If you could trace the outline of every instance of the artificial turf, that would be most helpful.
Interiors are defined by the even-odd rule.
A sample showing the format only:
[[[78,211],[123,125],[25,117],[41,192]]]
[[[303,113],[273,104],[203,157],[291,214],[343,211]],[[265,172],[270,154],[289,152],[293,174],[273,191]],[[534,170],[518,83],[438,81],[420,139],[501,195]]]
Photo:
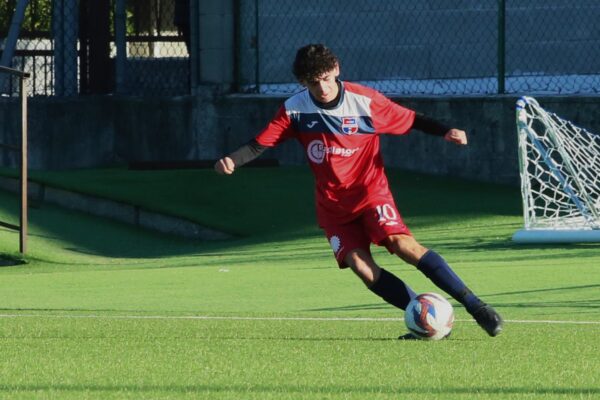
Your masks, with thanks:
[[[0,267],[0,398],[64,398],[357,399],[439,398],[448,399],[523,399],[600,398],[600,351],[596,341],[600,330],[600,245],[516,245],[509,238],[521,225],[518,189],[390,171],[389,176],[401,211],[419,241],[441,253],[469,285],[508,320],[503,334],[490,339],[454,301],[457,319],[451,338],[439,342],[399,341],[394,338],[405,332],[401,312],[380,301],[349,272],[337,270],[329,246],[314,222],[310,173],[302,168],[245,169],[230,177],[215,176],[211,171],[129,171],[120,169],[38,173],[34,178],[70,189],[128,201],[148,208],[181,215],[239,235],[227,241],[199,242],[174,238],[42,204],[34,204],[30,212],[30,242],[24,265]],[[418,292],[437,290],[421,273],[376,247],[373,256],[383,266],[403,278]],[[17,234],[0,227],[0,255],[17,259]],[[0,221],[16,221],[17,197],[0,191]]]

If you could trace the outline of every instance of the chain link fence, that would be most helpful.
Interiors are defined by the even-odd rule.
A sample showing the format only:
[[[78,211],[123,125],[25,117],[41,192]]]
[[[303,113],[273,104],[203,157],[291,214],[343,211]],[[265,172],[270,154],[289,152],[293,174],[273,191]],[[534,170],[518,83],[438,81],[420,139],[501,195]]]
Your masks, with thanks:
[[[291,72],[291,64],[297,48],[307,43],[324,42],[337,53],[341,60],[342,79],[363,82],[384,92],[405,95],[485,95],[503,93],[585,94],[600,93],[600,31],[596,26],[600,16],[600,3],[596,0],[529,0],[525,2],[514,0],[433,0],[415,1],[381,0],[367,2],[360,0],[254,0],[239,2],[239,17],[238,82],[242,91],[278,94],[289,94],[299,89]]]
[[[308,43],[321,42],[332,48],[341,59],[342,79],[362,82],[389,94],[412,95],[478,95],[531,93],[536,94],[596,94],[600,91],[600,31],[596,26],[600,16],[600,2],[596,0],[453,0],[303,0],[231,0],[235,6],[234,87],[243,93],[290,94],[300,89],[290,70],[296,49]],[[190,93],[190,23],[190,0],[0,0],[0,47],[5,65],[32,73],[30,93],[37,96],[66,96],[109,93],[158,96],[183,95]],[[17,88],[16,80],[0,76],[0,94],[15,95]],[[25,3],[22,19],[15,18],[20,5]],[[17,38],[11,32],[16,19],[19,29]],[[199,58],[208,53],[192,54]]]
[[[190,93],[189,73],[190,69],[188,52],[190,36],[189,0],[0,0],[0,48],[4,65],[32,73],[30,93],[35,96],[71,96],[81,94],[96,94],[113,93],[137,95],[181,95]],[[15,96],[17,89],[16,80],[0,76],[0,95]]]
[[[17,0],[1,0],[0,5],[0,48],[1,52],[0,65],[30,72],[32,76],[28,92],[32,95],[43,95],[50,94],[53,83],[52,62],[53,55],[51,37],[51,15],[52,11],[50,1],[40,1],[32,0],[28,7],[21,7],[17,10]],[[0,95],[6,95],[17,96],[19,88],[19,78],[5,74],[0,74]],[[19,28],[18,36],[9,37],[9,32],[14,33],[15,26]],[[8,54],[9,50],[13,54]]]

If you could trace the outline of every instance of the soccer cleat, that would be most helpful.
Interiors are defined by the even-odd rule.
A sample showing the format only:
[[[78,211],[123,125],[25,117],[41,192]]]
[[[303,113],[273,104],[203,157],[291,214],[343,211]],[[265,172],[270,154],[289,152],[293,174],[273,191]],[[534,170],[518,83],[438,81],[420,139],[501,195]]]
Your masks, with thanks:
[[[484,304],[472,312],[472,316],[476,321],[488,334],[493,337],[497,336],[502,330],[503,326],[503,321],[500,315],[491,307],[491,306]]]

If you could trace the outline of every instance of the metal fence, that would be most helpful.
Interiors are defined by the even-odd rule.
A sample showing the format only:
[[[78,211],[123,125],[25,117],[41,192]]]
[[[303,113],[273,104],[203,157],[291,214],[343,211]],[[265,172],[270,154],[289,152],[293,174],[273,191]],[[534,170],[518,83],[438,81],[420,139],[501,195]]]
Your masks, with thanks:
[[[600,31],[596,26],[600,15],[600,0],[371,0],[232,0],[235,24],[233,86],[242,92],[288,94],[298,90],[290,66],[297,48],[311,42],[324,42],[340,56],[343,79],[364,82],[384,92],[405,95],[474,95],[531,93],[558,94],[598,94],[600,90]],[[189,2],[198,0],[28,0],[10,66],[32,73],[30,92],[34,95],[57,96],[102,93],[142,95],[181,95],[190,93],[190,24],[199,23],[190,17]],[[20,0],[0,0],[0,42],[3,54],[9,46],[11,22]],[[15,80],[5,79],[0,84],[0,93],[15,94],[18,86]],[[209,53],[200,51],[193,58],[200,59]],[[199,50],[208,38],[197,39]],[[219,19],[212,22],[218,32]]]
[[[139,95],[177,95],[189,93],[189,0],[29,0],[23,14],[19,17],[18,13],[21,0],[0,0],[0,41],[2,54],[10,50],[12,55],[6,64],[32,73],[29,93],[35,96],[69,96],[81,94],[116,93]],[[0,94],[14,96],[18,87],[14,79],[4,79],[0,84]],[[16,24],[18,36],[13,35]]]
[[[297,48],[307,43],[322,42],[332,48],[341,58],[342,79],[364,82],[385,92],[407,95],[459,95],[513,93],[579,94],[600,92],[600,30],[596,27],[600,16],[600,2],[596,0],[452,0],[422,0],[418,1],[384,0],[367,1],[359,0],[254,0],[239,2],[239,17],[238,81],[242,91],[268,93],[292,93],[300,88],[294,82],[290,66]]]

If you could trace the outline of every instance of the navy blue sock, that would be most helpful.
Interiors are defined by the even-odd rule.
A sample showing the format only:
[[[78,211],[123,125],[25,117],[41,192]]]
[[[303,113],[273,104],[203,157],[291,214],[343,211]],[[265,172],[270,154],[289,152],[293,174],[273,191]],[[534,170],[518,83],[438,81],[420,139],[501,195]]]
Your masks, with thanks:
[[[419,260],[417,267],[428,278],[437,286],[465,306],[466,309],[471,312],[483,304],[481,300],[472,292],[454,272],[442,257],[434,251],[430,250]]]
[[[405,310],[408,304],[413,297],[416,297],[416,293],[406,284],[401,279],[382,268],[379,278],[369,289],[389,303],[400,309]]]

